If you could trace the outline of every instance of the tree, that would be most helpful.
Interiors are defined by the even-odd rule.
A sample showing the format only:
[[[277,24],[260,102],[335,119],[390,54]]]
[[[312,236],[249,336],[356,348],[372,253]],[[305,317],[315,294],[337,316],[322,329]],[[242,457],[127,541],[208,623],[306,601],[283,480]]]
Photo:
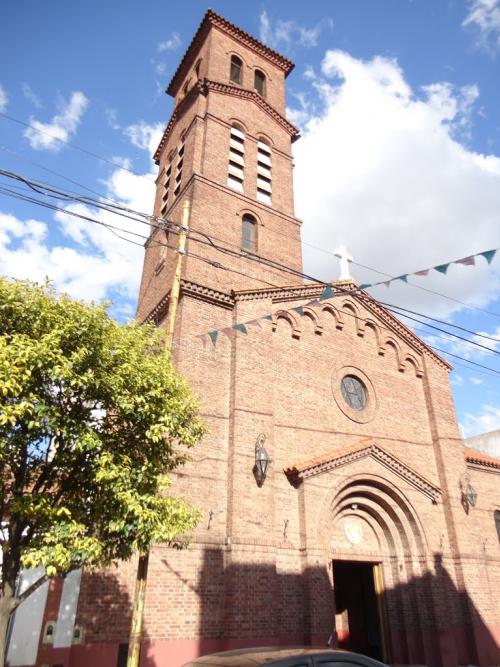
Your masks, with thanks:
[[[4,665],[5,641],[9,615],[32,591],[50,577],[84,566],[91,569],[108,565],[120,559],[128,559],[135,550],[146,551],[153,542],[174,543],[195,526],[198,512],[167,492],[168,474],[186,460],[186,448],[194,445],[205,431],[197,416],[197,406],[185,382],[173,368],[160,331],[151,325],[119,324],[107,314],[106,305],[86,304],[56,293],[49,283],[43,286],[0,278],[0,535],[3,558],[0,591],[0,665]],[[16,581],[22,567],[43,566],[46,574],[20,596],[16,596]]]

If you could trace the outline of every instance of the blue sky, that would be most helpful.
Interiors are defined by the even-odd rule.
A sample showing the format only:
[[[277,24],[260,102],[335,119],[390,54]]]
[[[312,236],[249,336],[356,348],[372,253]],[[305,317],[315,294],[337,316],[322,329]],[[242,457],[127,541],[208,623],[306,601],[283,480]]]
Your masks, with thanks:
[[[351,271],[358,282],[376,282],[384,274],[397,276],[500,246],[500,0],[344,0],[302,3],[277,1],[257,3],[212,2],[211,8],[295,61],[296,67],[287,80],[288,117],[301,127],[302,138],[294,145],[296,212],[303,220],[305,270],[322,279],[337,278],[339,269],[332,251],[343,242],[354,258]],[[163,91],[208,6],[200,2],[65,2],[54,0],[44,3],[3,3],[0,12],[0,111],[19,122],[0,117],[0,167],[81,192],[81,185],[142,212],[151,211],[155,172],[151,156],[173,106]],[[113,313],[120,319],[134,314],[143,250],[112,235],[107,229],[0,194],[0,270],[3,274],[40,280],[47,276],[77,298],[113,300]],[[499,369],[500,333],[500,252],[490,266],[481,258],[475,266],[451,266],[446,276],[437,273],[371,291],[377,298],[466,327],[485,336],[475,340],[494,349],[494,353],[441,337],[440,332],[418,329],[430,343],[491,368]],[[459,420],[467,436],[500,427],[500,378],[457,360],[452,381]],[[137,224],[90,209],[91,215],[137,232]],[[64,140],[104,158],[100,160],[65,144]],[[76,211],[90,212],[80,204]]]

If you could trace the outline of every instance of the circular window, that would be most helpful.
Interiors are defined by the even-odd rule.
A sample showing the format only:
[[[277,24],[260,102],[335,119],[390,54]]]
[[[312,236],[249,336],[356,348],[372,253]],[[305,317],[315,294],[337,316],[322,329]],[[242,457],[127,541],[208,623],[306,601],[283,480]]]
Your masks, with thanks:
[[[375,416],[377,409],[378,402],[373,384],[368,376],[359,367],[341,365],[333,372],[331,380],[331,387],[334,399],[341,412],[350,419],[355,422],[364,423],[370,422]]]
[[[349,407],[355,410],[360,411],[365,408],[367,401],[367,395],[365,386],[360,379],[353,375],[345,375],[341,381],[341,390],[343,398]]]

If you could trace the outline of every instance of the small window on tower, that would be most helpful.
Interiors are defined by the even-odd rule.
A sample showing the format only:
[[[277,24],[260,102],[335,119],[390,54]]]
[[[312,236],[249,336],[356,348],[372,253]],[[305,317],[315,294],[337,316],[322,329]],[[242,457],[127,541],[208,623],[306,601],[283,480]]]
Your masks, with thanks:
[[[254,79],[254,88],[262,97],[266,97],[266,78],[263,72],[259,70],[255,70]]]
[[[195,66],[195,75],[197,79],[199,79],[200,73],[201,60],[202,59],[198,60]]]
[[[237,56],[233,55],[230,62],[230,80],[235,83],[240,84],[242,83],[242,66],[243,64],[241,59]]]
[[[500,511],[498,510],[497,509],[494,513],[494,516],[497,534],[499,540],[500,542]]]
[[[245,214],[242,219],[242,239],[241,243],[242,249],[251,251],[255,252],[257,245],[257,223],[254,217],[248,214]]]

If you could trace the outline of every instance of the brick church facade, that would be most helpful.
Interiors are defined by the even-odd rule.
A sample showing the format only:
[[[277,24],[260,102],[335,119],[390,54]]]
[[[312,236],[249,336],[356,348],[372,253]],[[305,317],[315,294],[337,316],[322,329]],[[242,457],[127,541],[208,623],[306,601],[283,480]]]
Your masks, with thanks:
[[[451,367],[391,314],[347,280],[337,282],[334,298],[304,306],[322,295],[325,286],[301,280],[300,220],[294,216],[291,145],[299,133],[285,117],[285,80],[294,64],[213,12],[208,11],[167,88],[175,107],[155,156],[159,169],[154,214],[179,224],[184,201],[190,200],[190,222],[173,346],[173,360],[200,399],[208,434],[176,477],[173,489],[201,509],[203,516],[188,549],[179,551],[158,544],[151,552],[140,665],[177,667],[195,655],[247,645],[335,644],[368,654],[392,664],[500,665],[500,460],[465,448],[457,424],[448,376]],[[103,667],[124,664],[136,565],[133,560],[117,569],[81,577],[75,604],[76,643],[58,647],[41,637],[36,664]],[[179,234],[160,225],[153,227],[146,249],[137,318],[165,326]],[[204,347],[197,335],[259,318],[274,314],[247,333],[233,331]],[[41,629],[60,612],[61,583],[53,582]],[[263,443],[272,461],[264,481],[255,473],[256,452]]]

